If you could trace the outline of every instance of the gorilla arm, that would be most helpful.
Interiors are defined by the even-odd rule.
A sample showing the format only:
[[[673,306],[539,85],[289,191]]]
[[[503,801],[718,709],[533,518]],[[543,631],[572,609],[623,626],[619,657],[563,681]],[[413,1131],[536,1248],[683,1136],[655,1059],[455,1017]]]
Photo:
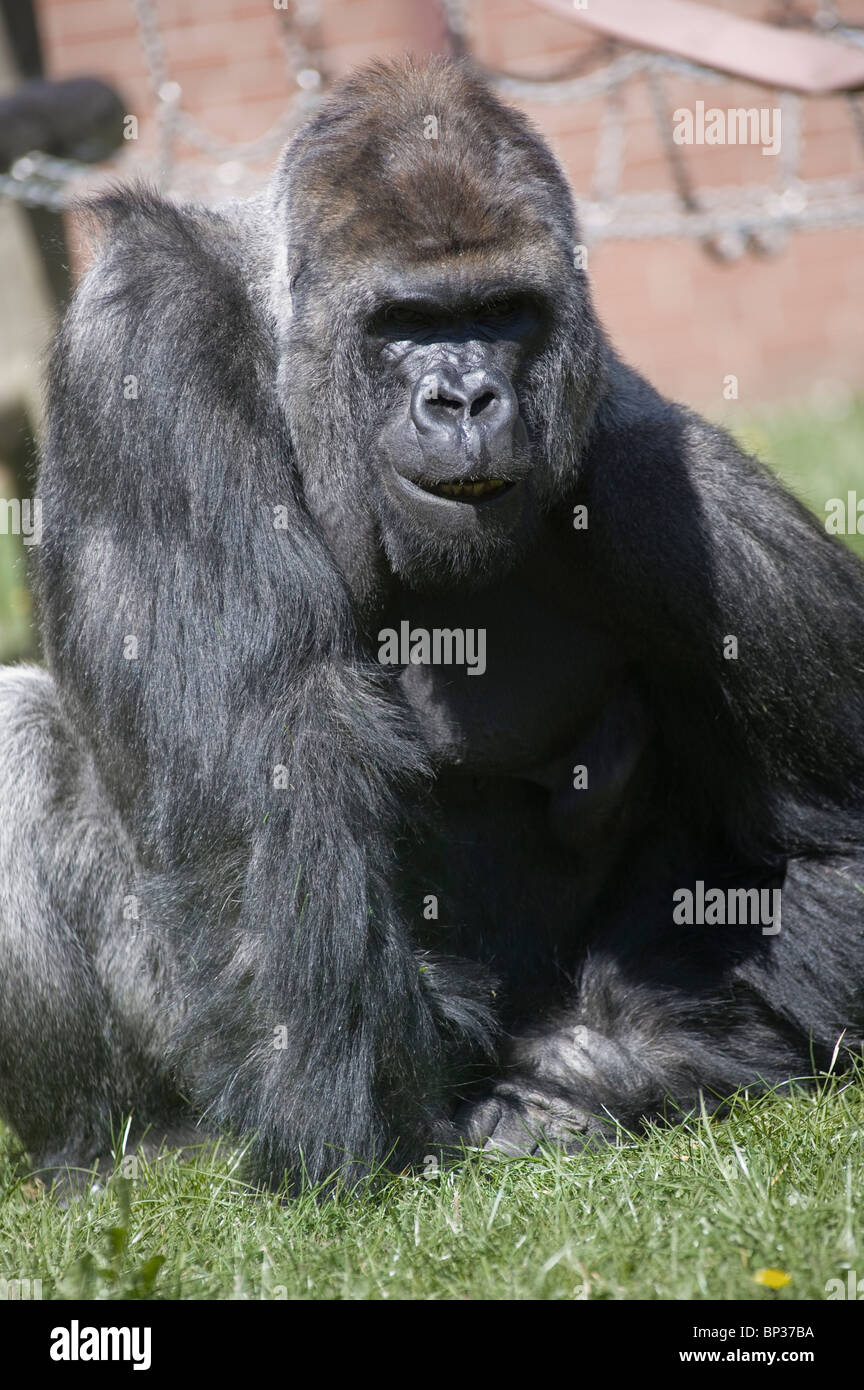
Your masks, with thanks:
[[[649,635],[642,660],[662,726],[663,753],[679,775],[689,770],[688,803],[702,806],[717,831],[750,858],[860,845],[864,812],[864,571],[857,559],[757,462],[743,453],[726,433],[665,400],[635,374],[613,359],[609,388],[598,412],[585,480],[590,520],[587,538],[595,581],[622,628]]]
[[[144,192],[109,198],[101,210],[112,226],[108,245],[84,282],[59,338],[52,369],[49,437],[41,485],[46,521],[40,582],[48,657],[68,715],[93,746],[100,776],[138,848],[143,915],[181,979],[176,996],[162,998],[173,1036],[173,1065],[181,1087],[213,1122],[237,1134],[256,1133],[255,1172],[262,1178],[302,1166],[315,1179],[353,1161],[384,1160],[398,1134],[407,1154],[436,1133],[441,1048],[439,1007],[453,1029],[482,1033],[484,1012],[472,999],[434,999],[434,970],[421,973],[391,887],[402,797],[423,771],[416,738],[380,672],[364,667],[356,651],[352,616],[340,577],[298,497],[285,425],[276,400],[273,344],[251,280],[240,227],[214,214],[185,212]],[[102,937],[122,932],[128,924],[102,920],[92,904]]]

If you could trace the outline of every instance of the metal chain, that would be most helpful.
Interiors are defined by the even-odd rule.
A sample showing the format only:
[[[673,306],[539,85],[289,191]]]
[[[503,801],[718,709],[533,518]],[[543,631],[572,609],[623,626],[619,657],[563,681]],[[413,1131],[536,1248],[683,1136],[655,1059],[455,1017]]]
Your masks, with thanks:
[[[291,10],[274,11],[279,23],[279,37],[284,56],[287,74],[297,89],[285,114],[263,135],[247,142],[230,142],[215,136],[180,107],[182,88],[170,76],[159,27],[155,0],[130,0],[138,25],[140,42],[148,65],[151,88],[156,99],[160,133],[159,166],[166,170],[166,182],[173,166],[176,141],[180,137],[217,164],[229,162],[249,163],[275,154],[318,99],[319,90],[323,85],[323,74],[300,37],[300,29],[317,29],[319,18],[316,0],[295,0]]]
[[[608,208],[585,202],[580,205],[581,222],[589,243],[612,239],[638,240],[660,238],[687,238],[701,241],[726,234],[747,240],[777,228],[802,231],[848,228],[864,224],[864,194],[860,178],[851,177],[813,181],[800,185],[794,205],[777,192],[756,187],[748,194],[746,190],[704,190],[701,195],[701,208],[694,212],[684,210],[674,192],[620,195],[610,218]]]
[[[275,11],[287,72],[296,88],[286,112],[264,135],[248,142],[222,141],[202,127],[181,108],[182,87],[171,79],[158,22],[155,0],[131,0],[154,98],[158,130],[156,159],[138,167],[165,191],[173,181],[177,140],[181,138],[217,165],[228,166],[235,179],[242,176],[244,166],[275,155],[320,98],[328,80],[318,56],[319,42],[314,53],[301,38],[301,31],[320,38],[318,0],[294,0],[291,11]],[[105,175],[105,165],[97,173],[92,166],[75,161],[53,159],[35,150],[17,162],[6,174],[0,174],[0,195],[29,207],[42,207],[61,213]]]
[[[626,83],[622,82],[607,90],[595,150],[591,190],[592,201],[599,205],[610,204],[620,184],[623,163],[626,132],[625,116],[627,88]]]
[[[683,237],[700,240],[712,254],[732,259],[749,247],[764,254],[777,250],[790,231],[864,225],[864,187],[861,176],[805,181],[801,179],[801,99],[794,93],[780,93],[783,139],[776,188],[695,189],[680,149],[671,140],[668,105],[663,92],[664,77],[674,77],[720,84],[729,81],[726,75],[668,55],[632,51],[619,55],[594,72],[552,79],[527,79],[488,69],[486,75],[508,97],[530,102],[575,103],[604,99],[591,196],[581,203],[583,225],[589,241]],[[277,11],[286,70],[296,88],[288,111],[261,138],[236,144],[216,138],[181,108],[181,86],[171,79],[160,32],[155,0],[131,0],[155,98],[159,129],[155,174],[167,185],[172,179],[177,141],[181,138],[214,162],[242,176],[244,166],[275,153],[329,84],[320,59],[319,0],[293,0],[291,11]],[[625,133],[624,110],[627,82],[642,76],[649,85],[657,128],[670,169],[672,190],[626,195],[619,192]],[[94,178],[93,167],[32,152],[16,162],[7,174],[0,175],[0,195],[28,206],[63,211]],[[462,0],[439,0],[452,51],[468,52],[471,47],[470,7]],[[843,26],[832,6],[822,5],[818,27],[844,42],[864,45],[864,32]],[[864,145],[864,113],[858,94],[845,94],[856,132]],[[206,172],[184,163],[184,182],[206,178]]]
[[[0,174],[0,195],[29,207],[43,207],[55,212],[62,212],[72,201],[69,190],[71,185],[80,179],[82,172],[90,172],[91,168],[76,161],[56,158],[35,151],[15,160],[8,173]]]

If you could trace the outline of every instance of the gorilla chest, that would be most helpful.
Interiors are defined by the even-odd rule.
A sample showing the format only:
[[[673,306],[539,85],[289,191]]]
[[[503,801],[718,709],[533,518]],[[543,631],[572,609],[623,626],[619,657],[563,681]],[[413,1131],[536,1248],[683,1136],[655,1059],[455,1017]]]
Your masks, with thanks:
[[[622,659],[608,638],[596,631],[582,630],[568,617],[514,587],[504,586],[494,595],[487,593],[413,603],[408,611],[392,611],[379,633],[378,659],[400,665],[401,690],[418,718],[435,764],[443,771],[525,777],[532,781],[545,765],[568,753],[597,718],[621,678]]]

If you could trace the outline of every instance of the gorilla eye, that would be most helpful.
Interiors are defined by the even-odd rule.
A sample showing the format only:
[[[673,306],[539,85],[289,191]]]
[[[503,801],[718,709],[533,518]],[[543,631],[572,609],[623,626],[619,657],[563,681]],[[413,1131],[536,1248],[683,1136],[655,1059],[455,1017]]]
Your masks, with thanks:
[[[525,295],[491,297],[480,305],[477,314],[478,321],[494,327],[504,327],[515,326],[528,328],[539,319],[540,310],[537,304],[529,297]]]
[[[501,294],[467,302],[442,312],[442,306],[431,302],[414,300],[389,302],[380,306],[367,320],[366,331],[371,337],[397,339],[440,332],[447,326],[455,329],[473,326],[481,331],[512,332],[522,335],[531,334],[543,317],[544,307],[528,294]]]
[[[393,302],[382,306],[372,315],[367,324],[367,331],[373,336],[390,337],[427,331],[434,323],[434,315],[415,303]]]
[[[524,307],[520,301],[508,298],[489,300],[481,306],[481,316],[485,319],[496,321],[512,317],[521,312]]]

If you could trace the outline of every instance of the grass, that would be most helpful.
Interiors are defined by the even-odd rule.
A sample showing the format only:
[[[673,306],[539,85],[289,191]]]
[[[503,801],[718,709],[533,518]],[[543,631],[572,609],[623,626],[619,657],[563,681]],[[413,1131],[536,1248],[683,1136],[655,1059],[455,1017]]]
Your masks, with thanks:
[[[135,1180],[116,1175],[104,1190],[63,1209],[27,1177],[26,1162],[8,1138],[0,1159],[0,1256],[5,1277],[42,1279],[42,1298],[433,1300],[824,1299],[826,1281],[864,1267],[858,1203],[864,1183],[864,1088],[858,1079],[827,1077],[812,1091],[738,1100],[726,1121],[696,1115],[685,1125],[567,1159],[556,1153],[518,1161],[471,1154],[459,1168],[432,1176],[394,1175],[377,1194],[316,1200],[312,1194],[288,1201],[249,1192],[238,1176],[238,1157],[225,1153],[182,1162],[173,1154],[139,1165]],[[775,1293],[761,1281],[763,1269],[779,1270],[789,1281]]]
[[[827,1281],[854,1269],[864,1276],[860,1193],[864,1192],[864,1087],[860,1073],[849,1079],[823,1078],[814,1090],[739,1099],[725,1122],[696,1115],[684,1126],[567,1159],[553,1153],[531,1160],[499,1160],[472,1154],[459,1168],[432,1176],[396,1175],[372,1195],[316,1201],[312,1194],[286,1202],[252,1193],[242,1184],[237,1154],[209,1152],[192,1162],[170,1154],[139,1166],[134,1180],[118,1174],[105,1189],[64,1209],[29,1177],[26,1159],[10,1134],[0,1132],[0,1277],[41,1279],[43,1298],[436,1300],[825,1299]],[[806,411],[751,420],[737,432],[745,446],[763,457],[823,516],[827,499],[863,485],[864,402],[855,402],[827,417]],[[775,1292],[760,1281],[763,1269],[779,1270],[789,1280]],[[864,535],[850,540],[864,558]]]
[[[848,492],[855,491],[860,500],[864,500],[864,402],[863,398],[839,399],[830,409],[818,411],[807,407],[768,412],[748,420],[738,428],[734,417],[727,417],[724,422],[748,451],[761,457],[824,523],[827,500],[839,497],[845,501]],[[864,533],[847,536],[847,543],[864,561]]]
[[[26,550],[20,537],[13,534],[0,534],[0,664],[18,659],[32,648],[32,602],[27,580],[27,561]],[[0,489],[2,489],[5,472],[0,465]],[[0,491],[0,496],[11,496],[11,490]]]

